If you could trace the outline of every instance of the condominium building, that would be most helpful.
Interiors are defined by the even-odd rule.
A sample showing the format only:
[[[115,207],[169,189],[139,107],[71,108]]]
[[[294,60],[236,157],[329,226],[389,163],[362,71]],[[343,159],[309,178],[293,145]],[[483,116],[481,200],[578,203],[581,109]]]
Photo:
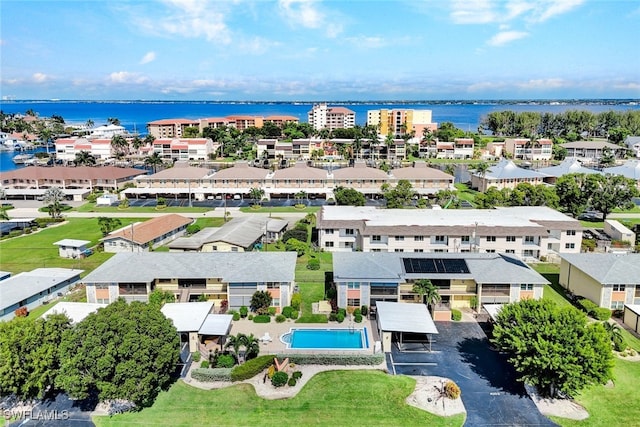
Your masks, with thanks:
[[[318,130],[325,129],[332,130],[340,128],[353,128],[355,125],[355,112],[343,107],[330,107],[325,103],[314,105],[312,109],[308,114],[308,121],[312,126],[313,128]]]
[[[118,253],[81,280],[86,286],[87,301],[93,303],[110,303],[121,297],[128,301],[136,300],[147,301],[150,293],[156,289],[172,292],[180,302],[195,301],[203,297],[215,302],[216,307],[220,307],[223,301],[228,301],[228,308],[235,309],[250,305],[251,296],[257,291],[268,291],[273,298],[272,305],[278,309],[289,305],[294,286],[295,268],[297,256],[296,252],[206,252],[169,253],[165,252],[145,252],[141,253]]]
[[[339,307],[359,307],[363,305],[375,307],[378,302],[385,301],[408,303],[421,303],[419,295],[413,291],[413,285],[419,280],[430,280],[438,289],[441,301],[435,308],[435,320],[450,320],[450,309],[469,308],[474,298],[479,304],[497,304],[508,303],[531,298],[538,299],[542,297],[544,284],[550,283],[543,277],[517,258],[502,254],[472,253],[429,254],[423,253],[378,253],[352,252],[333,257],[333,277],[337,292],[337,303]]]
[[[490,187],[494,187],[499,190],[506,188],[514,188],[521,183],[528,183],[532,185],[538,185],[543,184],[544,180],[549,177],[546,174],[519,167],[512,161],[508,159],[503,159],[495,165],[491,166],[486,172],[482,173],[476,172],[471,175],[471,186],[481,192],[485,192]]]
[[[161,138],[155,140],[152,145],[153,152],[157,152],[162,159],[169,161],[192,160],[196,160],[204,161],[209,160],[211,155],[218,149],[220,143],[215,143],[209,138]]]
[[[341,252],[361,251],[366,252],[419,252],[460,253],[466,252],[510,254],[523,259],[545,259],[561,253],[580,253],[582,227],[579,221],[547,207],[507,207],[483,210],[477,209],[452,210],[436,209],[415,210],[393,209],[379,209],[372,207],[324,206],[318,214],[317,223],[319,245],[324,251]]]
[[[232,127],[242,131],[250,127],[255,127],[262,128],[265,122],[271,122],[281,127],[289,123],[299,123],[298,117],[285,115],[275,115],[264,117],[260,116],[240,115],[234,115],[225,117],[216,117],[202,118],[193,120],[187,119],[166,119],[149,122],[147,125],[148,133],[157,138],[181,138],[184,134],[184,130],[189,127],[194,127],[198,129],[198,133],[202,133],[203,130],[208,127],[214,128],[227,127]]]
[[[513,159],[536,161],[548,161],[552,159],[552,151],[553,143],[551,139],[542,139],[533,140],[526,138],[510,138],[505,140],[504,148],[506,152],[511,155]]]
[[[194,127],[200,129],[200,120],[180,119],[164,119],[150,122],[147,125],[148,133],[156,138],[181,138],[184,134],[185,128]]]
[[[432,110],[398,109],[381,109],[379,110],[369,110],[367,113],[367,126],[376,126],[380,135],[385,136],[390,134],[398,138],[412,133],[417,137],[422,137],[425,128],[431,131],[437,130],[437,123],[432,123]]]
[[[93,156],[97,160],[106,160],[112,158],[112,150],[111,139],[98,139],[76,138],[58,138],[55,142],[56,159],[71,162],[75,160],[77,154],[83,151],[88,153]]]

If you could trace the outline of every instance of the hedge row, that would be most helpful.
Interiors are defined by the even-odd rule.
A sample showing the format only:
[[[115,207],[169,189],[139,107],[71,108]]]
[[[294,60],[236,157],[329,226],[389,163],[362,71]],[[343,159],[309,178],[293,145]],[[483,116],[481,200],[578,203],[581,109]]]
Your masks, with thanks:
[[[578,302],[582,309],[590,316],[598,320],[603,321],[608,320],[611,316],[611,310],[599,306],[591,301],[587,299],[582,299],[578,301]]]
[[[274,355],[265,355],[249,360],[243,364],[235,367],[231,370],[230,376],[232,381],[242,381],[254,377],[272,364],[274,360]]]
[[[320,365],[377,365],[383,363],[385,359],[384,354],[364,355],[342,355],[320,354],[280,354],[276,356],[279,360],[283,360],[288,357],[290,362],[303,365],[305,364]]]
[[[196,380],[204,382],[225,381],[231,381],[232,375],[232,368],[196,368],[191,370],[191,377]]]

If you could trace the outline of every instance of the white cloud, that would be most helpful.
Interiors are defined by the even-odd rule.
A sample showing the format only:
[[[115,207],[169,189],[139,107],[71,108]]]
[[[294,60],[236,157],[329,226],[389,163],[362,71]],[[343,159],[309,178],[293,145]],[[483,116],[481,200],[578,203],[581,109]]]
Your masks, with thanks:
[[[543,22],[555,16],[567,13],[583,4],[585,0],[510,0],[506,1],[494,0],[478,0],[474,1],[464,0],[454,0],[451,4],[450,17],[455,24],[475,24],[508,23],[518,19],[523,19],[529,22]]]
[[[569,85],[567,81],[559,78],[548,78],[546,79],[533,79],[528,81],[517,83],[516,86],[521,89],[528,90],[541,90],[556,89],[565,87]]]
[[[343,30],[342,26],[337,19],[330,19],[327,12],[320,10],[315,0],[280,0],[278,4],[279,10],[284,19],[293,27],[299,26],[306,28],[317,30],[323,29],[328,37],[334,38],[338,36]]]
[[[496,47],[499,46],[503,46],[513,41],[526,37],[530,34],[526,32],[516,31],[502,31],[493,36],[487,43],[488,45]]]
[[[156,53],[152,51],[148,52],[142,57],[142,58],[139,63],[142,64],[146,64],[151,62],[155,60],[156,58]]]
[[[454,23],[459,24],[483,24],[495,22],[498,18],[495,10],[495,6],[491,0],[478,0],[474,1],[462,0],[454,0],[451,4],[451,11],[450,16]]]
[[[555,16],[569,12],[584,3],[584,0],[541,0],[536,3],[531,19],[535,22],[543,22]]]
[[[137,84],[146,83],[148,80],[148,78],[144,76],[137,73],[133,73],[125,71],[115,72],[111,73],[108,77],[108,82],[116,84]]]
[[[35,83],[44,83],[50,80],[51,80],[51,76],[48,75],[43,73],[37,72],[32,75],[32,78]]]

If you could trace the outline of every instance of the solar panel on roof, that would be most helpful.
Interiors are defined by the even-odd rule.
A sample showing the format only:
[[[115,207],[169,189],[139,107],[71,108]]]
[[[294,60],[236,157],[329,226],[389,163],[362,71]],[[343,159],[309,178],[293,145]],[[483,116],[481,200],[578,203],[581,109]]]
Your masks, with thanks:
[[[402,258],[406,273],[411,274],[460,274],[470,273],[465,259],[419,258]]]

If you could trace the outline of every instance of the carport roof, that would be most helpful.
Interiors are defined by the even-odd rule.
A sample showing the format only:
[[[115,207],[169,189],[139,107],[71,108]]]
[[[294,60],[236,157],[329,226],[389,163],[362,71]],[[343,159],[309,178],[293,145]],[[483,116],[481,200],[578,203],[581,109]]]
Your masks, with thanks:
[[[220,336],[224,336],[228,333],[232,319],[233,315],[221,314],[209,314],[202,325],[199,330],[199,334],[204,335]]]
[[[382,331],[434,334],[438,334],[436,327],[427,309],[426,305],[422,304],[400,303],[379,301],[376,303],[378,323]]]
[[[624,304],[626,305],[624,306],[637,315],[640,316],[640,304]]]
[[[483,307],[487,312],[490,318],[494,321],[496,321],[498,315],[503,306],[503,304],[484,304]]]
[[[166,303],[161,309],[161,311],[166,317],[172,321],[178,332],[195,332],[200,330],[203,325],[213,306],[214,302],[212,301],[205,302],[173,303]]]

